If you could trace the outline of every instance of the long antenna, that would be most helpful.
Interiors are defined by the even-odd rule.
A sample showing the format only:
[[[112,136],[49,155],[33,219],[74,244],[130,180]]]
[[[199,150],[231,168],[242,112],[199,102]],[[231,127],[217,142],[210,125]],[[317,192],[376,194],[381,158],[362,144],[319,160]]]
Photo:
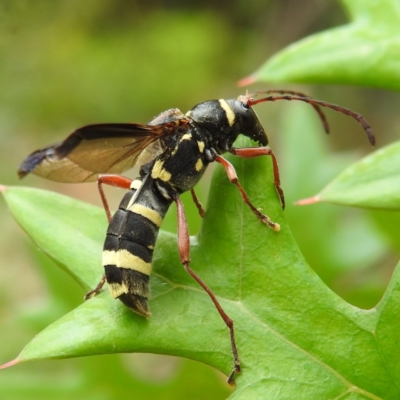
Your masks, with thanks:
[[[302,101],[308,103],[315,109],[322,121],[324,128],[327,133],[329,132],[329,128],[326,117],[320,107],[329,108],[341,113],[349,116],[361,124],[367,135],[370,143],[373,147],[375,144],[375,137],[369,124],[362,115],[351,110],[340,106],[311,98],[299,92],[288,91],[284,90],[269,90],[265,91],[259,91],[245,96],[247,99],[247,105],[251,107],[262,102],[285,100],[290,101]],[[277,93],[281,95],[273,95],[257,99],[250,96],[258,96],[264,94],[268,94],[270,93]]]

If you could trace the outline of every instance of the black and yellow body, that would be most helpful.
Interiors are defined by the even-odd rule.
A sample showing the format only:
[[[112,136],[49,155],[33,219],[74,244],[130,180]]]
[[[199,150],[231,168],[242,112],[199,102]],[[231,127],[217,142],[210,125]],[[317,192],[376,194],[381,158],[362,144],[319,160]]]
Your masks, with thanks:
[[[209,162],[213,160],[214,152],[220,152],[232,145],[239,133],[228,135],[229,141],[225,141],[227,137],[225,130],[231,129],[235,122],[234,112],[226,101],[221,100],[202,103],[189,112],[185,117],[176,109],[166,111],[148,124],[151,125],[175,122],[181,129],[164,140],[162,146],[166,149],[152,161],[141,168],[141,177],[132,181],[130,190],[125,196],[109,225],[103,251],[103,263],[106,278],[112,296],[119,299],[134,311],[146,317],[151,314],[148,303],[149,293],[149,278],[152,267],[152,256],[160,226],[169,207],[176,197],[193,187],[202,176]],[[256,123],[255,127],[257,135],[263,132],[261,126]],[[210,117],[212,109],[220,127]],[[223,132],[220,139],[216,140],[216,133]]]
[[[76,130],[61,143],[36,151],[26,158],[19,168],[19,176],[23,177],[30,172],[49,179],[62,182],[84,182],[97,180],[100,193],[109,222],[103,253],[103,263],[105,274],[97,287],[87,297],[99,293],[106,279],[112,296],[119,299],[138,314],[146,317],[150,315],[149,303],[149,280],[152,268],[152,259],[159,229],[169,207],[174,201],[177,207],[178,225],[178,245],[181,262],[186,270],[207,292],[230,331],[234,367],[228,379],[231,383],[235,374],[241,370],[234,335],[233,322],[224,311],[212,291],[190,267],[190,245],[186,219],[179,195],[189,189],[202,217],[204,211],[193,190],[210,162],[218,161],[225,169],[229,179],[238,189],[243,200],[258,219],[275,231],[279,231],[280,227],[253,205],[240,183],[233,166],[220,155],[227,152],[243,158],[250,158],[266,155],[272,158],[275,186],[283,207],[284,197],[280,185],[278,164],[272,150],[267,147],[268,141],[264,130],[252,107],[261,102],[281,100],[299,100],[310,104],[316,111],[328,132],[327,120],[319,107],[327,107],[348,115],[362,124],[372,145],[375,139],[368,124],[361,115],[342,107],[315,100],[296,92],[274,90],[254,93],[253,97],[268,94],[265,98],[255,99],[248,95],[229,100],[212,100],[200,103],[184,114],[177,109],[171,109],[162,113],[147,124],[116,123],[89,125]],[[101,184],[106,184],[129,190],[116,212],[112,217]],[[232,145],[240,133],[257,142],[259,146],[246,148],[236,148]],[[140,176],[133,180],[117,175],[137,164],[140,166]]]
[[[130,183],[130,188],[110,222],[104,246],[103,263],[106,278],[112,296],[119,299],[134,311],[144,316],[151,315],[148,304],[149,292],[149,278],[152,267],[152,257],[160,225],[171,203],[182,193],[193,188],[202,176],[208,164],[215,160],[216,155],[229,151],[240,132],[263,145],[267,145],[267,138],[254,110],[241,100],[220,100],[202,101],[185,115],[177,109],[166,110],[146,125],[134,124],[110,124],[90,125],[77,130],[62,143],[35,152],[24,161],[19,170],[20,177],[30,172],[58,181],[70,182],[95,180],[100,173],[121,172],[132,166],[138,160],[141,164],[140,177]]]
[[[167,200],[155,190],[153,181],[148,175],[146,180],[137,179],[132,182],[132,188],[124,197],[117,211],[114,215],[109,225],[103,251],[102,261],[104,266],[106,279],[112,296],[119,299],[131,309],[141,315],[148,317],[150,313],[148,302],[149,294],[149,278],[151,273],[153,252],[159,229],[165,214],[172,202]]]

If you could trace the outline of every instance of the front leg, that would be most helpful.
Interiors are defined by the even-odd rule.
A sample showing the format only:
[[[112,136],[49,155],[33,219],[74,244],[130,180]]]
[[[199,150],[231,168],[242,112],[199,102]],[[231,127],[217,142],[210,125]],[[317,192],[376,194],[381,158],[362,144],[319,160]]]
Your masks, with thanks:
[[[218,154],[214,154],[214,160],[222,165],[225,169],[230,182],[234,184],[239,190],[243,200],[249,207],[251,210],[261,222],[267,225],[275,231],[280,231],[280,225],[274,222],[266,215],[262,213],[253,205],[244,189],[239,182],[236,172],[232,164],[227,160]],[[278,184],[279,190],[280,188]]]
[[[236,155],[243,158],[252,158],[265,155],[271,156],[273,165],[274,179],[274,183],[277,193],[279,197],[282,208],[283,210],[285,207],[285,202],[283,190],[280,186],[280,180],[279,169],[276,157],[270,148],[266,147],[236,148],[232,147],[229,151],[231,154]]]

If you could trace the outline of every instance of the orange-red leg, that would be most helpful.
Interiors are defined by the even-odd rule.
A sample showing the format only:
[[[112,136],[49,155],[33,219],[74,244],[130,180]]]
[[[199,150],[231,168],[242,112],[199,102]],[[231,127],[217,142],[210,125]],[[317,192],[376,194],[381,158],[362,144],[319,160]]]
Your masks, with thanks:
[[[198,283],[207,293],[210,297],[218,311],[221,317],[227,326],[230,332],[231,344],[232,352],[234,360],[234,367],[228,378],[228,383],[232,385],[235,374],[240,372],[240,364],[235,339],[233,322],[225,312],[212,291],[206,284],[190,267],[190,244],[188,227],[184,210],[183,204],[177,194],[174,199],[177,206],[178,234],[178,243],[180,259],[185,269]]]
[[[267,147],[252,147],[248,148],[231,148],[230,153],[238,156],[244,158],[252,158],[265,155],[270,156],[272,160],[273,166],[274,180],[274,184],[278,195],[283,209],[285,208],[285,202],[283,190],[280,186],[280,179],[279,168],[277,160],[275,155],[271,149]]]
[[[199,213],[199,215],[204,219],[205,211],[202,204],[199,200],[194,190],[195,189],[191,189],[191,192],[192,198],[198,209]]]
[[[235,170],[232,164],[227,160],[219,155],[215,154],[214,159],[222,165],[225,169],[229,179],[239,190],[243,200],[250,208],[251,210],[261,222],[267,225],[275,231],[280,231],[280,225],[274,222],[266,215],[260,212],[251,202],[247,194],[244,189],[240,184]]]

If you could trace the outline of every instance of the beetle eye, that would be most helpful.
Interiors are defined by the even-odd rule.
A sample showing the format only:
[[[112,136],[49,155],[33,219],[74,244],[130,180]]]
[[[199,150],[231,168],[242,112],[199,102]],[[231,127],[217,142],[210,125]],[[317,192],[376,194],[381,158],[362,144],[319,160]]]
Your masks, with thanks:
[[[250,108],[248,104],[243,102],[241,102],[242,107],[244,110],[248,110]]]

